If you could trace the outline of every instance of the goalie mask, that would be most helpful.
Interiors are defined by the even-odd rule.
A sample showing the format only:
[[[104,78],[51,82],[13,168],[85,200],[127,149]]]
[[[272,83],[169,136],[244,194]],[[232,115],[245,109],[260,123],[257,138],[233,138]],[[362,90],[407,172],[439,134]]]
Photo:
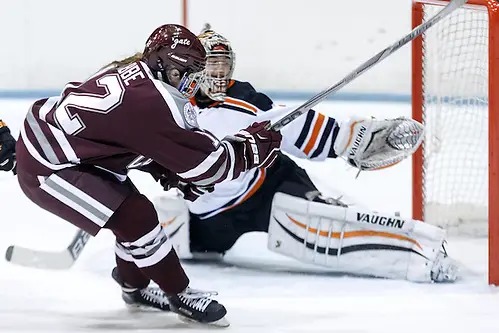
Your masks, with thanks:
[[[151,34],[147,41],[143,54],[143,60],[145,61],[155,77],[177,88],[182,94],[188,98],[194,96],[201,84],[204,78],[204,69],[206,61],[206,53],[203,46],[195,35],[185,27],[173,24],[168,24],[159,27]]]
[[[232,49],[230,42],[226,38],[212,30],[206,30],[198,36],[207,54],[207,59],[205,71],[205,79],[201,86],[201,92],[211,99],[217,101],[224,101],[226,96],[226,91],[229,85],[235,66],[235,54]]]

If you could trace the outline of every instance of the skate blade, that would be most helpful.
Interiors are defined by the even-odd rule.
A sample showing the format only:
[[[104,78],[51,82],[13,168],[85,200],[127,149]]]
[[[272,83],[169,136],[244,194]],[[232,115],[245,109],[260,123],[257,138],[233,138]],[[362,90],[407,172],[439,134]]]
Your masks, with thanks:
[[[184,322],[186,323],[204,327],[225,328],[230,326],[230,324],[228,320],[224,317],[214,322],[206,323],[199,322],[183,316],[182,315],[178,315],[179,319]]]
[[[168,308],[163,310],[156,308],[140,304],[135,304],[125,303],[125,306],[129,312],[164,312],[168,313],[172,311]]]

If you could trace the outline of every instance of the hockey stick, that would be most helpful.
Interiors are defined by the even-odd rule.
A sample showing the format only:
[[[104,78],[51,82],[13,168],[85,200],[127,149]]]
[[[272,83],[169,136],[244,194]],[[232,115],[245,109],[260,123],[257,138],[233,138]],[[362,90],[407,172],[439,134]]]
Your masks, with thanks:
[[[371,58],[354,70],[344,78],[334,85],[314,96],[296,109],[292,111],[270,126],[269,124],[267,129],[271,129],[277,131],[281,129],[288,124],[303,114],[307,112],[316,105],[346,85],[354,80],[369,69],[399,49],[404,45],[413,40],[419,36],[442,19],[458,8],[465,4],[468,0],[453,0],[433,17],[427,21],[416,27],[407,35]]]
[[[41,251],[25,248],[21,246],[14,245],[8,246],[5,256],[7,261],[15,264],[28,267],[50,269],[69,269],[80,255],[84,247],[90,238],[90,234],[80,229],[76,234],[68,247],[62,251],[58,252]]]

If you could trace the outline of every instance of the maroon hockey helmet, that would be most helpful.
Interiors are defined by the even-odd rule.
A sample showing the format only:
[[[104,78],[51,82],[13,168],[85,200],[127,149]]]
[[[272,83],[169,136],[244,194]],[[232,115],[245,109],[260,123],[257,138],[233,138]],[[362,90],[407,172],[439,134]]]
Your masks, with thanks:
[[[183,26],[174,24],[167,24],[159,27],[149,36],[143,54],[143,59],[156,77],[177,88],[185,97],[192,97],[196,93],[204,79],[204,70],[206,62],[206,51],[196,35]]]

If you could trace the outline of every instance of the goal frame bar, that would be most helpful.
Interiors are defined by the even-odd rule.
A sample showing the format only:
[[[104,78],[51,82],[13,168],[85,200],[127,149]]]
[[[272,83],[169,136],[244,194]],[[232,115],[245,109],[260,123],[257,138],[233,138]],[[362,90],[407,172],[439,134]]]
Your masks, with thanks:
[[[488,251],[488,276],[489,284],[499,286],[499,204],[494,204],[494,198],[499,198],[499,2],[495,0],[469,0],[463,8],[487,10],[489,19],[488,54],[489,69],[488,74],[488,114],[489,118],[488,127],[489,134],[488,147]],[[415,39],[412,43],[412,117],[422,123],[424,102],[423,87],[423,35]],[[412,162],[413,166],[412,170],[413,186],[412,190],[413,198],[412,210],[414,219],[424,220],[423,187],[423,144],[413,156]],[[444,0],[413,0],[412,9],[412,22],[413,28],[423,22],[423,5],[445,6],[450,1]]]

